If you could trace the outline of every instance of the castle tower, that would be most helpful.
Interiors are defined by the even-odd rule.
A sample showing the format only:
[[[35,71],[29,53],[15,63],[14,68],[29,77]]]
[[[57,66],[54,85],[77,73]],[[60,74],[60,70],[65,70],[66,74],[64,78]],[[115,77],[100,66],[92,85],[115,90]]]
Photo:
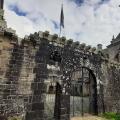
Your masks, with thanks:
[[[4,0],[0,0],[0,8],[3,9],[4,4]]]
[[[4,9],[3,8],[4,4],[4,0],[0,0],[0,28],[4,28],[2,29],[7,28],[7,26],[6,22],[4,18]]]

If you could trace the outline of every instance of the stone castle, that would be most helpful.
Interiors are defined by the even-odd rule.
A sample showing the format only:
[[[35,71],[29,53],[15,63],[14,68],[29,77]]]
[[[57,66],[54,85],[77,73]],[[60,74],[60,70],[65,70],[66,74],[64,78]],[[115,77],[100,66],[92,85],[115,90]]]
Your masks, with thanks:
[[[0,111],[3,111],[8,114],[17,114],[24,115],[26,120],[47,120],[46,105],[46,94],[51,84],[54,86],[59,82],[58,89],[58,94],[56,91],[55,106],[52,110],[58,112],[54,114],[56,120],[70,120],[70,95],[71,77],[72,71],[81,71],[83,67],[88,70],[92,77],[90,85],[91,85],[91,113],[97,114],[103,112],[116,112],[120,113],[120,99],[119,95],[120,91],[120,34],[115,38],[113,37],[110,45],[106,49],[102,49],[102,45],[99,43],[97,48],[92,47],[83,43],[75,42],[71,39],[67,40],[64,36],[59,38],[57,34],[50,35],[48,31],[43,32],[39,31],[24,37],[25,38],[21,39],[16,35],[15,30],[8,28],[5,19],[4,20],[3,0],[1,0],[0,3],[0,65]]]

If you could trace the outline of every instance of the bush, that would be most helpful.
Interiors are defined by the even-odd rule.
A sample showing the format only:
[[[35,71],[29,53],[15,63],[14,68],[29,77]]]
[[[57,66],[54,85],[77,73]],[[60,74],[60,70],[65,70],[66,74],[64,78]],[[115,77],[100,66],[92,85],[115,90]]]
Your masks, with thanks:
[[[120,120],[120,114],[116,113],[109,112],[111,113],[104,113],[103,116],[104,117],[111,120]]]

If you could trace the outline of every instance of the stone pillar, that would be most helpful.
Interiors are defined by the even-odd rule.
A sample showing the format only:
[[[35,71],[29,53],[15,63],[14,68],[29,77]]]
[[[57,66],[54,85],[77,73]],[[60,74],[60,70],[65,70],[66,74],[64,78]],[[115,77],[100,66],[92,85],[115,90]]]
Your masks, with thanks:
[[[40,45],[39,48],[36,53],[35,58],[36,65],[34,69],[35,75],[36,73],[34,81],[32,82],[31,87],[32,93],[29,99],[31,100],[29,101],[26,115],[25,119],[28,120],[45,120],[45,114],[44,107],[45,97],[46,87],[44,82],[48,75],[46,60],[47,58],[47,52],[48,52],[47,48],[47,44],[45,40],[43,40]]]
[[[89,104],[90,111],[89,112],[94,115],[98,115],[98,101],[96,100],[98,100],[97,96],[98,98],[97,93],[97,83],[95,75],[92,73],[92,72],[91,70],[89,76],[90,74],[90,106]]]
[[[61,98],[61,106],[60,111],[61,109],[60,116],[60,120],[70,120],[70,95],[62,95]]]
[[[61,87],[57,82],[56,89],[56,94],[55,103],[54,116],[55,120],[70,120],[70,95],[64,95],[63,96]]]
[[[55,120],[60,120],[60,116],[61,110],[60,112],[61,104],[61,97],[62,91],[61,86],[58,82],[56,85],[55,101],[55,105],[54,112],[54,116]]]

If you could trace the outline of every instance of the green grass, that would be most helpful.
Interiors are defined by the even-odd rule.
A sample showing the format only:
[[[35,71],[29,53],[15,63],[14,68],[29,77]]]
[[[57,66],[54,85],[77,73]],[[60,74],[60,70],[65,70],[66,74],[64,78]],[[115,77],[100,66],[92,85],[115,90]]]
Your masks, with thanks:
[[[120,120],[120,114],[111,112],[107,113],[105,113],[104,112],[103,117],[109,120]]]

